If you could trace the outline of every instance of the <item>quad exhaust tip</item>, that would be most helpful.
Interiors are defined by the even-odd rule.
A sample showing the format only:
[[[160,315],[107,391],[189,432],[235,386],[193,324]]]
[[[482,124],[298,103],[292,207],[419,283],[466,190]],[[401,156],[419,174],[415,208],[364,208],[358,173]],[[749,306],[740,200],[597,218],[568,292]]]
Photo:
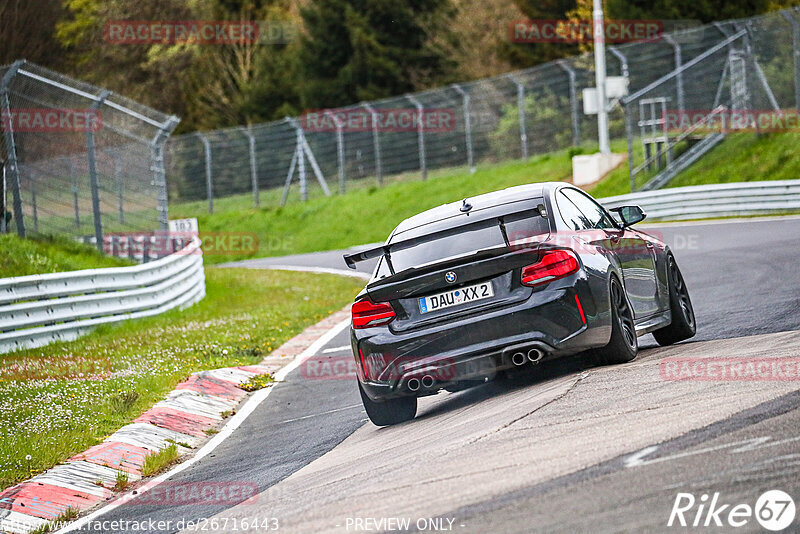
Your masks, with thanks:
[[[513,354],[511,359],[513,364],[517,366],[520,366],[526,363],[526,357],[524,353],[522,352],[517,352]]]
[[[528,351],[527,355],[527,359],[532,363],[538,363],[544,356],[544,352],[537,348],[533,348]]]
[[[415,378],[410,378],[407,383],[407,386],[409,390],[413,392],[417,391],[420,387],[420,383],[419,379]]]
[[[429,375],[425,375],[424,377],[423,375],[421,382],[423,387],[428,388],[430,388],[434,385],[435,381],[433,377]]]

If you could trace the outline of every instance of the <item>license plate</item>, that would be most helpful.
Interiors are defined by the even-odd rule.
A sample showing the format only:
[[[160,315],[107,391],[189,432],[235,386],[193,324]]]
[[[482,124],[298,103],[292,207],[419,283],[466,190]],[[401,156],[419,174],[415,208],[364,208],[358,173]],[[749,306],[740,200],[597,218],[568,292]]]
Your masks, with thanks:
[[[492,297],[494,296],[492,284],[489,282],[456,289],[435,295],[419,298],[419,305],[421,313],[423,314],[442,309]]]

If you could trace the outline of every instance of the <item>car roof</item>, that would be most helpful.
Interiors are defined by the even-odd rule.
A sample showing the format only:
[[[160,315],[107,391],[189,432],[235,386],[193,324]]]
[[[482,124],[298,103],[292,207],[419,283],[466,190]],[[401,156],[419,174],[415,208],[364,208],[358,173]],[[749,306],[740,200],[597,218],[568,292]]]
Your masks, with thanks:
[[[473,207],[468,213],[473,215],[483,210],[491,210],[498,207],[531,199],[543,198],[547,192],[557,187],[563,186],[564,182],[544,182],[516,186],[467,198],[466,202]],[[390,238],[417,228],[448,219],[466,216],[460,209],[463,204],[463,199],[459,201],[441,205],[422,212],[402,221],[393,231]],[[454,221],[454,226],[458,224]]]

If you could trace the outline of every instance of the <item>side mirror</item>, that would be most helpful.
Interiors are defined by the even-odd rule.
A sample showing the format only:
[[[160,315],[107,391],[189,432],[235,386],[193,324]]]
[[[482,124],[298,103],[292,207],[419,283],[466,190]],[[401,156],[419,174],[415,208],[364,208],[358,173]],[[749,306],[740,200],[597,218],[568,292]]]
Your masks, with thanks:
[[[611,209],[611,211],[619,215],[622,228],[626,228],[640,222],[646,218],[646,214],[638,205],[630,205],[628,206],[623,206]]]

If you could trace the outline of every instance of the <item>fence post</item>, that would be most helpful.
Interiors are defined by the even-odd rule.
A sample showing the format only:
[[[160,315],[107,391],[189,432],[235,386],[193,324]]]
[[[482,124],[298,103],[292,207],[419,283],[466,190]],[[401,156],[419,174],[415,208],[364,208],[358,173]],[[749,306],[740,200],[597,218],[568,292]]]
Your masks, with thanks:
[[[36,179],[35,172],[31,169],[28,174],[29,174],[30,186],[31,197],[32,211],[33,220],[34,232],[38,233],[38,217],[37,200]],[[3,219],[5,218],[3,213]]]
[[[254,135],[252,133],[250,125],[241,129],[244,134],[248,138],[249,148],[250,171],[251,177],[253,198],[254,202],[254,207],[258,208],[260,204],[260,196],[258,184],[256,153],[256,144]]]
[[[377,179],[379,186],[383,184],[383,176],[381,152],[378,125],[378,115],[374,108],[369,104],[365,103],[361,105],[370,113],[371,117],[372,128],[376,170]]]
[[[581,142],[580,124],[578,103],[576,87],[576,72],[563,60],[558,60],[556,63],[559,67],[567,73],[569,81],[570,104],[571,108],[571,115],[573,138],[573,146],[579,146]]]
[[[343,126],[342,121],[331,112],[327,110],[324,114],[331,118],[335,125],[337,137],[337,157],[338,175],[340,194],[344,194],[346,189],[345,158],[343,132]]]
[[[6,192],[6,168],[5,161],[3,161],[2,168],[2,173],[0,185],[0,235],[7,233],[6,210],[7,203]]]
[[[508,79],[514,83],[517,90],[517,103],[519,118],[520,138],[522,159],[528,160],[528,152],[526,128],[525,103],[525,89],[523,84],[513,76],[509,75]]]
[[[167,139],[180,120],[176,116],[171,116],[167,120],[159,129],[151,142],[151,151],[153,159],[153,163],[154,179],[157,190],[158,214],[161,230],[169,230],[168,196],[165,173],[164,156],[164,147]],[[120,200],[120,210],[122,205]]]
[[[796,109],[800,110],[800,22],[788,10],[784,10],[780,13],[791,23],[793,32],[792,37],[793,61],[794,73],[795,103]]]
[[[622,100],[622,104],[625,117],[625,126],[627,141],[628,162],[629,170],[630,193],[634,193],[635,189],[634,161],[633,160],[633,129],[631,117],[630,104]]]
[[[13,197],[13,206],[14,218],[16,222],[17,232],[19,237],[25,237],[25,229],[20,186],[20,180],[13,127],[13,121],[8,120],[4,133],[6,150],[7,170],[8,177],[10,178]],[[0,81],[0,113],[7,114],[10,118],[10,102],[8,96],[8,88],[12,80],[17,73],[20,67],[24,64],[24,60],[16,60],[9,68],[3,77]],[[5,212],[1,215],[5,220]]]
[[[213,193],[212,170],[212,157],[210,144],[207,138],[202,133],[198,133],[197,135],[201,141],[204,147],[205,161],[206,188],[207,192],[208,208],[209,214],[213,214],[213,208],[214,200]]]
[[[116,149],[106,149],[111,154],[113,161],[115,186],[116,186],[118,209],[118,219],[121,224],[124,224],[124,191],[121,176],[121,167],[120,156]]]
[[[621,67],[621,73],[624,78],[629,78],[629,68],[628,64],[627,57],[623,54],[615,47],[612,46],[607,49],[620,61]]]
[[[73,198],[73,204],[76,229],[79,229],[81,224],[80,219],[79,193],[77,173],[75,168],[75,164],[72,158],[68,156],[67,158],[70,180],[70,186]]]
[[[303,134],[300,126],[294,123],[296,130],[296,142],[298,157],[298,170],[300,185],[301,200],[304,202],[308,200],[307,181],[305,165],[305,159],[303,147]]]
[[[683,71],[681,70],[682,64],[682,50],[680,44],[669,34],[664,34],[664,38],[669,44],[673,46],[674,52],[675,69],[679,71],[676,77],[678,111],[682,114],[685,109],[684,96]]]
[[[422,174],[422,180],[427,180],[427,169],[424,132],[424,107],[420,101],[416,99],[413,95],[407,94],[406,97],[416,108],[418,113],[418,122],[417,126],[418,138],[418,149],[420,169]]]
[[[453,84],[452,87],[462,96],[463,104],[463,111],[465,126],[465,139],[467,154],[467,160],[470,173],[474,173],[476,170],[474,163],[471,123],[470,100],[470,95],[458,84]]]
[[[92,210],[96,245],[101,254],[104,250],[103,245],[103,233],[100,206],[98,179],[96,167],[96,146],[94,133],[94,129],[90,126],[87,131],[87,152],[90,187],[92,202]],[[92,103],[88,109],[95,111],[99,109],[111,94],[109,90],[103,90]]]

